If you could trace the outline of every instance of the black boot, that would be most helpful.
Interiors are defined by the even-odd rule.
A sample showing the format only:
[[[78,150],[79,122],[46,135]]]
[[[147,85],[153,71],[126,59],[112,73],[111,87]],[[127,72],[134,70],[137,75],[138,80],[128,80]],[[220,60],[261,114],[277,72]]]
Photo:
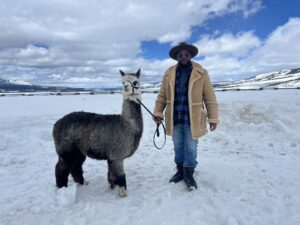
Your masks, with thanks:
[[[184,181],[186,184],[189,191],[191,191],[195,189],[197,189],[197,184],[193,176],[194,172],[194,168],[192,167],[185,167],[184,170]]]
[[[183,164],[176,163],[177,165],[177,171],[172,177],[169,181],[170,182],[178,183],[179,181],[183,180],[184,176],[183,168]]]

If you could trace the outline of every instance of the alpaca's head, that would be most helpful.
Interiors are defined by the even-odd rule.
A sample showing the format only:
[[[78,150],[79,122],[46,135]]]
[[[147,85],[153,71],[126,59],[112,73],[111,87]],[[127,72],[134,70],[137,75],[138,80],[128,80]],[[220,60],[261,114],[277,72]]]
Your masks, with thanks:
[[[125,74],[121,69],[120,72],[122,76],[123,92],[124,99],[128,99],[132,101],[134,101],[138,103],[137,99],[141,100],[141,88],[139,80],[139,79],[141,71],[140,69],[135,73],[131,73]]]

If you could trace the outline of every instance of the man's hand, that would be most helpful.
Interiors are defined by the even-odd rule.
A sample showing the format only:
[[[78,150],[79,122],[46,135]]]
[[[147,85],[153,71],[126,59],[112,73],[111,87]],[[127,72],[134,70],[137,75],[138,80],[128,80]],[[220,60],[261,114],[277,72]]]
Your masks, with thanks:
[[[155,116],[154,118],[153,116],[154,123],[155,121],[158,125],[162,123],[163,118],[159,117],[160,116]]]
[[[217,123],[209,123],[210,127],[210,131],[214,131],[217,127]]]

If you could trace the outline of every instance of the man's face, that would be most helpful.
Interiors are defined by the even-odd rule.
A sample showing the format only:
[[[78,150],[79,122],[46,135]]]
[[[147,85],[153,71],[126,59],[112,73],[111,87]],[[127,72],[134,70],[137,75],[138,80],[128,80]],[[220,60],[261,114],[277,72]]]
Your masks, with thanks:
[[[189,63],[191,58],[191,55],[189,51],[187,50],[180,50],[182,51],[178,52],[177,57],[178,64],[179,63],[183,65],[185,65]]]

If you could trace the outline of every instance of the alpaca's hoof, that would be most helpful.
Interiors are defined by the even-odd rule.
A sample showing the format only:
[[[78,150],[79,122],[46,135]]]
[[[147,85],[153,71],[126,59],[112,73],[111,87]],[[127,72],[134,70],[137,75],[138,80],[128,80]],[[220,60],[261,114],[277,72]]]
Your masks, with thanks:
[[[125,187],[123,187],[117,186],[117,191],[119,195],[119,197],[126,197],[127,195],[127,191]]]
[[[88,185],[89,183],[89,182],[85,180],[81,180],[83,181],[77,182],[76,181],[74,182],[80,185]]]

